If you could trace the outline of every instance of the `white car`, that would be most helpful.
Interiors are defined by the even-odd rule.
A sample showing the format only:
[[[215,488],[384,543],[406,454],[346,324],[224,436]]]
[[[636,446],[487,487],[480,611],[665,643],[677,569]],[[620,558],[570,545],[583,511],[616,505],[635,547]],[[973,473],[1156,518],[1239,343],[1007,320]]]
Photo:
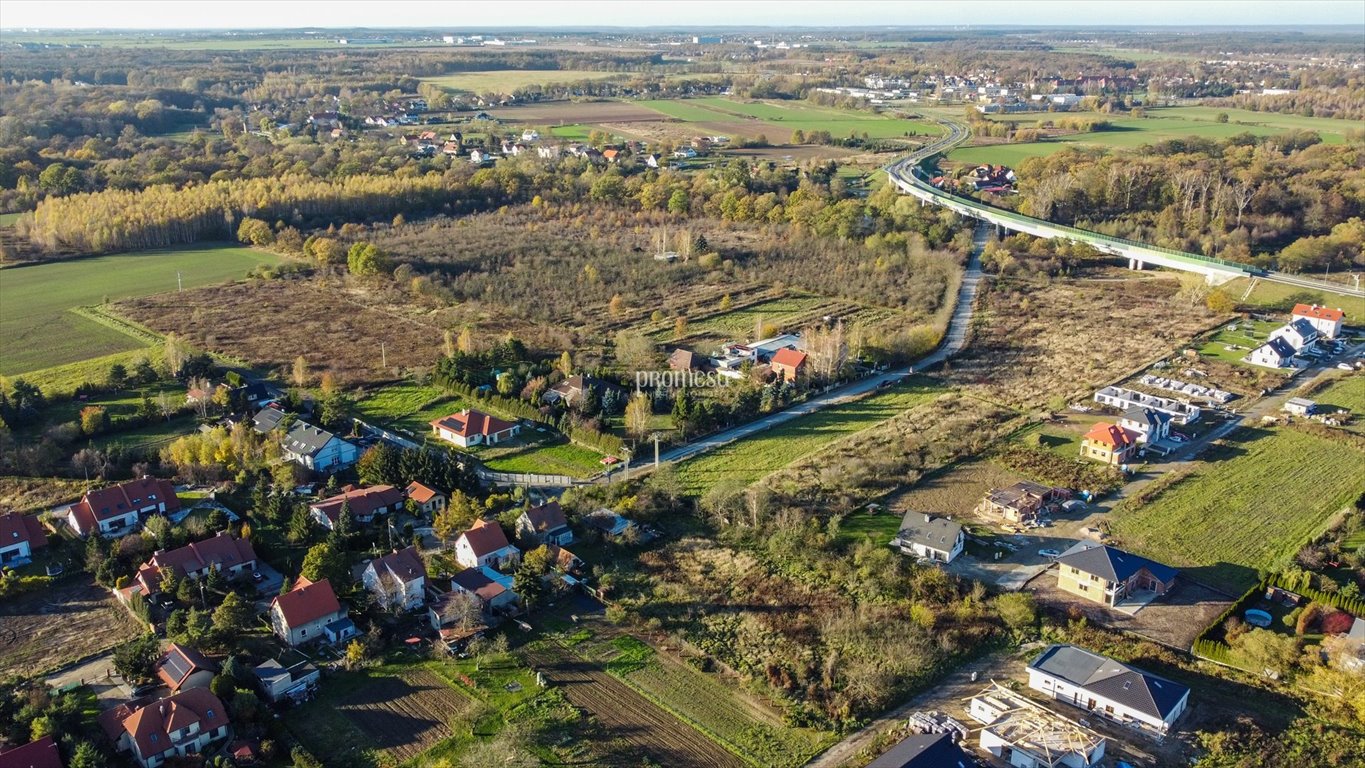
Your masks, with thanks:
[[[1336,368],[1349,371],[1354,369],[1352,365],[1343,362],[1336,365]]]
[[[1048,548],[1038,550],[1039,556],[1049,559],[1056,559],[1062,553],[1057,550]]]

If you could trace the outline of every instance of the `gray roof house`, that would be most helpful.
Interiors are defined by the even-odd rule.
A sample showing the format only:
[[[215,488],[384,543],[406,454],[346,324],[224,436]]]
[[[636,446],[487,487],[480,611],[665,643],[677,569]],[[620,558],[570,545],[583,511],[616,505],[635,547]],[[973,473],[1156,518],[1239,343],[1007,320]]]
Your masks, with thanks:
[[[962,552],[965,542],[965,536],[961,525],[947,518],[935,517],[925,513],[910,511],[904,517],[897,535],[891,542],[891,546],[898,548],[903,554],[912,555],[932,561],[949,563]]]
[[[281,409],[270,407],[262,409],[256,413],[253,419],[253,425],[256,431],[263,434],[271,431],[277,427],[283,421],[286,414]]]
[[[1058,644],[1047,648],[1028,665],[1029,686],[1053,698],[1121,723],[1132,724],[1164,734],[1187,708],[1190,689],[1183,685],[1137,669],[1078,647]]]
[[[1057,557],[1059,588],[1088,599],[1115,607],[1128,599],[1147,598],[1146,592],[1153,599],[1164,594],[1174,586],[1179,571],[1173,567],[1106,545],[1086,541],[1077,543]]]
[[[970,757],[955,743],[950,733],[929,733],[925,734],[912,734],[870,763],[866,768],[974,768],[977,764],[974,758]]]
[[[285,458],[318,472],[330,472],[342,469],[355,463],[358,457],[358,450],[355,445],[327,431],[303,421],[296,421],[282,439]]]

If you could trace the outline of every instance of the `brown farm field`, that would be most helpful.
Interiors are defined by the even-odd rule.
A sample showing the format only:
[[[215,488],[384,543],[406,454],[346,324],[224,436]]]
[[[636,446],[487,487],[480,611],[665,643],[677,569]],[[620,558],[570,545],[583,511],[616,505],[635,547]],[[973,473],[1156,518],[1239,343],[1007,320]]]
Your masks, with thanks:
[[[922,478],[914,485],[887,498],[885,504],[898,520],[906,512],[912,510],[957,517],[970,515],[989,489],[1006,487],[1027,478],[987,460],[972,460]]]
[[[379,678],[341,702],[337,708],[366,738],[369,744],[402,761],[420,754],[453,734],[449,721],[469,708],[471,702],[430,671],[415,669],[402,675]]]
[[[1005,278],[988,282],[978,301],[978,313],[972,329],[973,338],[965,354],[951,363],[950,381],[980,396],[1018,408],[1038,408],[1058,397],[1089,399],[1093,390],[1179,347],[1216,319],[1201,305],[1179,300],[1180,283],[1173,280],[1138,279],[1111,281],[1040,281]]]
[[[487,110],[490,115],[500,120],[534,124],[552,125],[585,123],[598,124],[609,122],[659,122],[671,119],[661,113],[644,106],[628,102],[612,101],[594,102],[556,102]]]
[[[336,286],[308,281],[255,281],[133,300],[116,305],[116,312],[162,333],[174,332],[188,339],[193,345],[267,368],[285,368],[302,354],[314,371],[332,370],[342,382],[355,383],[395,379],[393,368],[416,369],[433,365],[439,352],[443,327],[383,308],[361,304]],[[381,369],[380,341],[385,347],[389,369]]]
[[[137,636],[139,627],[128,611],[106,590],[92,583],[70,583],[54,588],[0,601],[0,679],[17,674],[27,676],[53,670],[102,651]]]

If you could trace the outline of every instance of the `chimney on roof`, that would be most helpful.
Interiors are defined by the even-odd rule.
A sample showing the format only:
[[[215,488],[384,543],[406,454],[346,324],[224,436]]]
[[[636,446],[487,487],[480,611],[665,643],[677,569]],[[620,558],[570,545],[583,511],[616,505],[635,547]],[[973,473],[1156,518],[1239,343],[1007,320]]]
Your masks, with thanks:
[[[928,523],[932,521],[932,516],[928,513],[924,513],[923,518],[924,516],[924,522]]]

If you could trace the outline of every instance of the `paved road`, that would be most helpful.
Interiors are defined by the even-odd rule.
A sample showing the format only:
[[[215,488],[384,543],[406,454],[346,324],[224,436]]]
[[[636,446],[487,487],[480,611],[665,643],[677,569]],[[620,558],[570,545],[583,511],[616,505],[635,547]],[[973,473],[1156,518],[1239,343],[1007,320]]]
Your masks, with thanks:
[[[679,462],[815,412],[856,399],[886,384],[898,382],[917,370],[923,370],[939,364],[962,350],[966,345],[974,312],[974,303],[981,280],[980,253],[992,230],[991,224],[981,223],[975,233],[973,251],[968,262],[944,338],[936,350],[912,365],[865,378],[848,384],[752,422],[725,430],[662,453],[660,457],[661,462]],[[639,467],[642,473],[652,467]]]

